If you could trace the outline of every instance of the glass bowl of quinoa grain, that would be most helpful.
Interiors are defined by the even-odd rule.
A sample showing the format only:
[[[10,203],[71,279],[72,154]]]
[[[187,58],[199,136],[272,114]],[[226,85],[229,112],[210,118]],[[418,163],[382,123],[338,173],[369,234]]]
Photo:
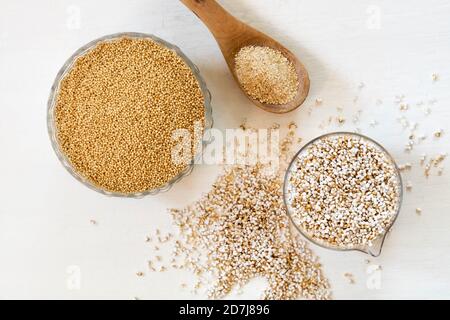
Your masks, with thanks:
[[[310,241],[322,247],[343,251],[356,250],[375,256],[380,255],[385,238],[395,221],[400,211],[403,195],[402,179],[398,168],[392,156],[377,142],[363,135],[349,132],[336,132],[317,137],[300,149],[291,162],[287,170],[284,183],[284,199],[287,212],[298,231]]]
[[[71,175],[88,187],[105,195],[136,198],[168,191],[172,185],[191,173],[196,162],[202,156],[202,151],[211,138],[209,131],[213,124],[210,93],[198,69],[179,48],[153,35],[138,33],[118,33],[100,38],[89,43],[78,50],[67,61],[59,72],[53,85],[48,103],[47,125],[53,148],[61,162]]]

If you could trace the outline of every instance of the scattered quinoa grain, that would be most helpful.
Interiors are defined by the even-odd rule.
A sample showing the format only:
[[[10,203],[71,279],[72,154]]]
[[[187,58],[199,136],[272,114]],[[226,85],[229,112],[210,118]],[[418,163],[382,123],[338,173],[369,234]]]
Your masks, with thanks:
[[[437,139],[438,138],[442,137],[443,133],[443,130],[441,129],[437,131],[434,133],[434,135]]]
[[[412,191],[412,184],[409,180],[406,185],[406,190],[408,191]]]
[[[349,282],[351,284],[355,284],[356,282],[353,274],[349,273],[345,273],[344,276]]]
[[[410,163],[406,163],[401,165],[399,165],[398,168],[400,171],[410,171],[412,168],[412,164]]]
[[[336,119],[339,125],[343,125],[345,123],[346,119],[344,117],[340,116],[338,117],[336,118],[338,119]]]
[[[298,128],[297,124],[295,123],[297,122],[291,121],[288,125],[288,129],[293,131]]]
[[[409,105],[405,103],[401,103],[399,107],[401,111],[407,111],[409,109]]]
[[[427,158],[427,155],[423,154],[422,156],[421,154],[420,160],[420,164],[423,165],[424,165],[425,162]]]

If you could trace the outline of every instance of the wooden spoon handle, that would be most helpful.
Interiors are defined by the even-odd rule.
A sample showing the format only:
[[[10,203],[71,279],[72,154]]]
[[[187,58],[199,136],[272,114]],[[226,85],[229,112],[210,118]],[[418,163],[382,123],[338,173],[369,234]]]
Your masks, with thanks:
[[[179,0],[198,16],[213,34],[220,45],[221,42],[239,35],[242,26],[242,22],[235,18],[214,0]]]

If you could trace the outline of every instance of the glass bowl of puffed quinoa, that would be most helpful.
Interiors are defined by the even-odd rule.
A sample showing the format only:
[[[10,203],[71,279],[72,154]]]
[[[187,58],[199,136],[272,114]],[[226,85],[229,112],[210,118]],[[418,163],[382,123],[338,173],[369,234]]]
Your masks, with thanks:
[[[153,35],[127,32],[104,36],[87,44],[75,52],[62,67],[53,84],[48,104],[47,126],[53,148],[60,161],[70,174],[89,188],[109,196],[137,198],[167,191],[177,182],[191,173],[195,164],[201,158],[204,147],[211,141],[209,129],[213,126],[211,95],[197,66],[177,47]],[[187,146],[190,152],[180,153],[175,161],[174,153],[184,134],[189,137]]]
[[[385,238],[395,221],[400,211],[403,195],[402,179],[398,168],[392,156],[378,142],[360,134],[348,132],[336,132],[317,137],[300,149],[291,162],[287,170],[284,183],[284,198],[287,212],[298,231],[310,241],[325,248],[343,251],[356,250],[375,256],[380,255]]]

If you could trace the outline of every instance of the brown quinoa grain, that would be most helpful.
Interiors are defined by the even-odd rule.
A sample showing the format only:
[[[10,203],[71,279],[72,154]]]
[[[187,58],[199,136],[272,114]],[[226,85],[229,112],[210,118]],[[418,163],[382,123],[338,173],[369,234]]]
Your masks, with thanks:
[[[108,191],[129,194],[155,189],[162,186],[180,173],[187,165],[175,164],[171,158],[171,150],[176,142],[171,139],[173,131],[177,129],[187,129],[192,132],[196,121],[204,122],[204,98],[197,80],[189,67],[175,52],[149,39],[121,38],[116,40],[101,42],[77,60],[60,84],[55,110],[55,115],[58,141],[62,152],[66,155],[74,169],[98,188]]]

